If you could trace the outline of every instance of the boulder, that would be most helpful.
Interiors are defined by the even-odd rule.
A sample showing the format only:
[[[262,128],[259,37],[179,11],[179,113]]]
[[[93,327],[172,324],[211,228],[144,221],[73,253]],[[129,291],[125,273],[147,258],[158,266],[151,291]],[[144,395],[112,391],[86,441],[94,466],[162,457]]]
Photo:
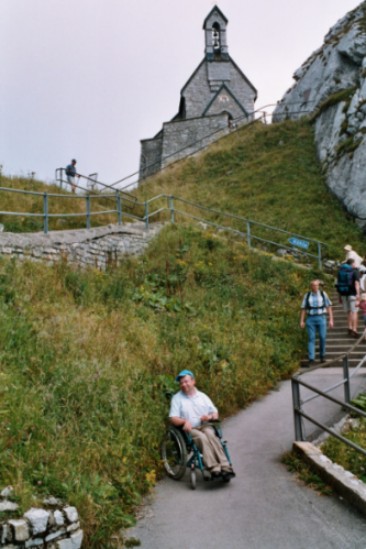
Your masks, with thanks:
[[[315,138],[318,155],[326,176],[327,185],[356,219],[360,226],[366,226],[366,189],[364,177],[366,164],[366,1],[347,14],[333,26],[325,37],[323,46],[313,53],[294,74],[295,84],[286,93],[273,112],[273,122],[285,119],[297,119],[306,116],[314,120]]]

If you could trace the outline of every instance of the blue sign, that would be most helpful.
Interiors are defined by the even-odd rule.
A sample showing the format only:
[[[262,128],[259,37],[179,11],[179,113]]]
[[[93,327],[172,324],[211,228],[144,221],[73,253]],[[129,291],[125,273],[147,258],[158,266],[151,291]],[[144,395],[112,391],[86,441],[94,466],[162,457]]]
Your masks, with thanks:
[[[308,249],[309,245],[309,242],[295,237],[292,237],[288,239],[291,244],[298,247],[305,249]]]

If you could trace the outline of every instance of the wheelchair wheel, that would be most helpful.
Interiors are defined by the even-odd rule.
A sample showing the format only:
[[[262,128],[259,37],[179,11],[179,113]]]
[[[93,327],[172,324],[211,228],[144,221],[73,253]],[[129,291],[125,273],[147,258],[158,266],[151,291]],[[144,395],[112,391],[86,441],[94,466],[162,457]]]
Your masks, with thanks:
[[[196,470],[194,466],[192,466],[190,470],[190,482],[192,490],[195,490],[196,488],[196,482],[197,478],[196,474]]]
[[[187,458],[187,450],[184,438],[181,432],[177,429],[171,426],[166,432],[161,447],[161,453],[164,467],[169,477],[178,480],[184,476],[186,468]]]

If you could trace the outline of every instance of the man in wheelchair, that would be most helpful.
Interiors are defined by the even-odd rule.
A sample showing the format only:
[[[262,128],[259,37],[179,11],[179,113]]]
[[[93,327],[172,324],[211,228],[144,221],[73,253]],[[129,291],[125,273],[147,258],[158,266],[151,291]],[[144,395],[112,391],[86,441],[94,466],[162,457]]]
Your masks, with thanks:
[[[196,384],[194,374],[188,370],[183,370],[177,375],[176,379],[179,383],[180,387],[180,391],[173,396],[170,409],[169,417],[171,424],[182,429],[192,437],[193,441],[202,453],[205,469],[211,478],[220,477],[227,481],[235,475],[231,465],[226,455],[220,440],[213,427],[209,422],[218,420],[218,411],[208,396],[202,392],[196,389]]]

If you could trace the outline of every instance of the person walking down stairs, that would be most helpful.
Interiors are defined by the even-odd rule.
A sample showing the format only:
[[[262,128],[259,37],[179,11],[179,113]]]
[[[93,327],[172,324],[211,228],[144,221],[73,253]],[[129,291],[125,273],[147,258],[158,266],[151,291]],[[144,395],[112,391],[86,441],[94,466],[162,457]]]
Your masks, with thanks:
[[[359,275],[358,271],[355,267],[355,260],[351,257],[339,268],[336,287],[341,298],[344,310],[347,312],[348,328],[348,334],[357,338],[359,337],[358,331],[358,315],[360,295],[360,290]]]
[[[302,329],[307,328],[308,338],[308,367],[313,366],[315,362],[315,351],[316,333],[318,333],[319,339],[319,356],[320,362],[324,362],[326,358],[327,314],[329,317],[329,327],[333,328],[334,323],[333,318],[332,304],[326,292],[319,289],[320,285],[320,280],[313,280],[310,284],[310,290],[305,294],[301,305],[300,326]]]

